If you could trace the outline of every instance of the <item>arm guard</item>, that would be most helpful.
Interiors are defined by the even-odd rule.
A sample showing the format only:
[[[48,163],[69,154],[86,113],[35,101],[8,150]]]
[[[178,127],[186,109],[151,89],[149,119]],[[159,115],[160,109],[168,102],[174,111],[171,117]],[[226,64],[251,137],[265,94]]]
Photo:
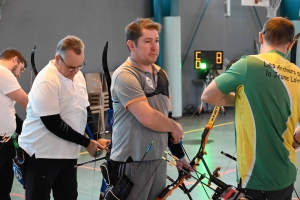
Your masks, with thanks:
[[[15,113],[16,119],[16,128],[15,132],[19,134],[20,135],[22,131],[23,120],[16,114]]]
[[[77,132],[73,129],[67,124],[62,120],[59,114],[55,114],[57,115],[44,116],[40,117],[43,123],[48,130],[57,136],[63,139],[86,147],[89,145],[90,141],[90,139],[85,137],[85,136]]]

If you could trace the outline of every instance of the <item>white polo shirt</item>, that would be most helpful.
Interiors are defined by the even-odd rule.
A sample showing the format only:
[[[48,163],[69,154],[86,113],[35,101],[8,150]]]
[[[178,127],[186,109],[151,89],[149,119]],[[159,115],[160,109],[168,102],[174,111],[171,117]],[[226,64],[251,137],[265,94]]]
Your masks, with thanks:
[[[15,91],[21,88],[16,78],[12,72],[7,68],[1,65],[0,66],[0,136],[4,135],[6,132],[7,136],[11,136],[14,133],[16,129],[15,112],[15,107],[14,109],[15,102],[6,95],[9,93]]]
[[[63,76],[58,70],[51,60],[48,65],[40,71],[34,82],[29,95],[29,102],[27,106],[27,115],[23,125],[22,133],[19,138],[19,144],[31,157],[34,153],[36,158],[70,159],[75,159],[79,157],[80,145],[68,141],[56,136],[45,127],[40,118],[42,116],[46,116],[59,114],[64,121],[76,131],[83,135],[87,120],[87,114],[86,107],[89,106],[86,84],[84,77],[81,71],[78,72],[74,78],[73,81]]]

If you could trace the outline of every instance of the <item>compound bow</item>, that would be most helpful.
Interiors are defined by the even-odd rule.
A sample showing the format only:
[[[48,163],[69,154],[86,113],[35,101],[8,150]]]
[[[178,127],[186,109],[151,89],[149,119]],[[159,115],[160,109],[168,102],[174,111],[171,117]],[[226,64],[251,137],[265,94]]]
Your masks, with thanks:
[[[219,177],[219,173],[220,167],[216,168],[212,174],[209,169],[204,158],[205,153],[206,155],[205,149],[206,143],[207,145],[208,138],[213,127],[220,110],[220,106],[215,106],[211,116],[202,134],[201,142],[199,150],[190,163],[190,166],[198,173],[202,176],[195,180],[197,180],[190,189],[187,189],[183,182],[185,177],[188,173],[183,170],[179,168],[179,176],[175,181],[169,177],[166,178],[172,182],[172,184],[167,186],[163,191],[155,200],[161,200],[165,199],[172,194],[175,189],[180,188],[184,193],[188,195],[189,199],[192,199],[190,193],[195,187],[199,183],[206,186],[215,191],[215,192],[212,198],[214,199],[218,199],[222,197],[224,199],[238,199],[242,197],[252,199],[248,196],[241,192],[240,187],[236,188],[223,182],[216,177]],[[202,180],[203,178],[207,178],[205,174],[202,174],[196,171],[197,165],[198,167],[201,160],[208,174],[208,184],[203,183]],[[230,62],[226,68],[227,69],[234,63],[240,59],[236,58]],[[211,182],[217,185],[216,190],[210,187]],[[206,193],[208,197],[209,198],[208,194]]]

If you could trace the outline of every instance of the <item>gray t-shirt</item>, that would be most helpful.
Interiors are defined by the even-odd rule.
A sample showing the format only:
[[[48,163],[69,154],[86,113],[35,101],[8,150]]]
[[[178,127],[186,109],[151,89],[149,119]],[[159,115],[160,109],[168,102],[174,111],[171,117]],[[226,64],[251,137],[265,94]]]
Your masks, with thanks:
[[[149,144],[154,141],[152,148],[147,154],[144,160],[158,160],[164,155],[164,151],[167,150],[168,137],[168,133],[164,132],[157,132],[150,129],[141,124],[127,108],[128,105],[136,101],[148,99],[149,105],[154,109],[159,111],[167,116],[168,112],[168,108],[169,88],[167,74],[158,66],[153,64],[154,71],[155,71],[154,75],[148,72],[143,71],[139,65],[129,57],[121,66],[117,68],[112,77],[112,83],[111,88],[114,113],[114,121],[112,139],[113,146],[110,158],[115,161],[124,162],[130,157],[135,161],[140,161],[144,155]]]

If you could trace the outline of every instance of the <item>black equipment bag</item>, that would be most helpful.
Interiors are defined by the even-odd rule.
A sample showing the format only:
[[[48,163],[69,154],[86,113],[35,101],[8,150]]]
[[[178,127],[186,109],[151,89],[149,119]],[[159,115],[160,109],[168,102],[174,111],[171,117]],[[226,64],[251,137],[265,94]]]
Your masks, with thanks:
[[[119,180],[115,186],[107,191],[105,195],[104,200],[126,200],[130,193],[134,185],[134,183],[125,175],[123,175]]]
[[[106,191],[104,196],[104,200],[126,200],[130,193],[134,185],[134,184],[125,174],[124,175],[125,171],[126,162],[118,162],[111,160],[107,160],[109,161],[105,162],[100,166],[102,174],[104,179],[107,184],[107,191]]]

